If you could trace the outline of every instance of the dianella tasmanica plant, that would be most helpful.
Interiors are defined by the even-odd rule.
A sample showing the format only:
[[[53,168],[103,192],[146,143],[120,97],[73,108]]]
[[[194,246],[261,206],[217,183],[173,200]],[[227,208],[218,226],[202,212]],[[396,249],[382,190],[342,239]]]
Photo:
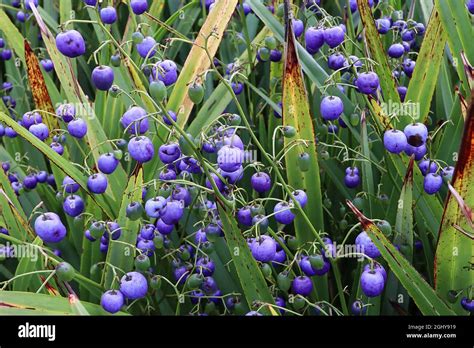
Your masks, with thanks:
[[[0,165],[0,314],[153,315],[357,316],[392,315],[470,315],[474,310],[474,182],[473,31],[474,0],[424,0],[153,0],[100,1],[94,0],[4,0],[0,2]]]

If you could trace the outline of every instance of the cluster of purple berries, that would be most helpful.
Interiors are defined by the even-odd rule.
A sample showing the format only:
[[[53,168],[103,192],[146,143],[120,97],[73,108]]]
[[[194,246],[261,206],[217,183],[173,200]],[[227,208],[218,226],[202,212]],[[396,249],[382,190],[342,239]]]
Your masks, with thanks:
[[[454,172],[454,168],[450,166],[444,167],[438,175],[438,165],[433,161],[429,159],[422,160],[427,153],[428,129],[423,123],[414,123],[406,126],[403,131],[394,129],[388,130],[384,133],[383,141],[385,147],[390,153],[397,154],[404,152],[410,156],[414,155],[415,160],[419,161],[419,167],[424,177],[424,189],[427,194],[435,194],[441,189],[443,182],[443,177],[445,181],[450,181]]]

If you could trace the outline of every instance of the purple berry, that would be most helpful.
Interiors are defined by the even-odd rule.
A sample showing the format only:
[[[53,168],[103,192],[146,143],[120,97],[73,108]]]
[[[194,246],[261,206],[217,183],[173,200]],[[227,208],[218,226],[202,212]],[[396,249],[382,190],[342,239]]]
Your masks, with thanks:
[[[44,242],[49,243],[57,243],[64,239],[67,233],[66,228],[62,223],[58,215],[52,212],[48,212],[41,215],[37,217],[34,224],[34,228],[35,232]]]
[[[56,37],[56,45],[59,51],[64,55],[70,58],[74,58],[82,55],[85,53],[86,49],[84,40],[82,36],[78,31],[74,30],[68,30],[58,34]]]
[[[309,277],[305,276],[297,276],[292,282],[292,290],[294,294],[303,296],[307,296],[311,293],[313,289],[313,285],[311,280]]]
[[[386,18],[381,18],[376,20],[376,26],[379,33],[383,35],[387,33],[390,30],[391,24],[390,20]]]
[[[263,235],[259,238],[256,238],[251,245],[251,251],[253,256],[257,261],[264,262],[268,262],[272,261],[275,255],[276,251],[276,243],[274,239],[268,236]]]
[[[33,124],[33,125],[29,127],[29,131],[39,139],[43,141],[49,137],[49,130],[47,126],[43,123],[36,123],[38,124]]]
[[[104,91],[105,91],[109,90],[113,83],[114,79],[114,73],[113,69],[107,66],[102,65],[95,68],[94,69],[92,73],[92,81],[97,89]]]
[[[291,193],[293,194],[294,198],[298,201],[302,208],[303,208],[306,206],[308,199],[306,192],[302,190],[295,190],[295,191]]]
[[[127,129],[130,134],[143,134],[147,132],[149,128],[149,124],[147,116],[147,112],[142,108],[138,106],[133,106],[128,110],[124,113],[120,120],[122,126]]]
[[[22,117],[22,123],[25,128],[28,129],[34,124],[37,124],[42,123],[42,116],[37,112],[26,112]]]
[[[402,65],[403,69],[403,70],[408,77],[412,77],[413,72],[415,68],[416,63],[412,60],[407,58],[408,59],[405,59]]]
[[[306,49],[312,55],[318,52],[320,48],[324,45],[324,29],[312,27],[311,27],[306,31],[305,35]]]
[[[383,290],[385,285],[385,281],[383,276],[380,272],[374,271],[364,271],[361,276],[360,281],[361,288],[364,294],[368,297],[375,297],[381,294]]]
[[[148,5],[147,0],[131,0],[130,5],[132,9],[132,10],[136,15],[140,15],[147,11],[148,9]]]
[[[170,60],[165,60],[158,63],[153,67],[152,72],[150,76],[150,81],[156,81],[157,79],[163,82],[166,86],[170,86],[176,82],[178,77],[177,68],[176,64]]]
[[[248,206],[240,208],[237,212],[237,218],[239,223],[245,226],[251,226],[252,224],[252,216],[250,208]]]
[[[324,31],[324,38],[325,42],[330,48],[334,48],[340,45],[344,40],[345,34],[343,29],[339,26],[334,26],[336,27],[326,28]]]
[[[73,120],[76,115],[76,111],[74,105],[72,104],[61,104],[56,110],[56,114],[62,118],[64,122],[68,123]]]
[[[360,177],[359,175],[354,173],[350,173],[345,175],[344,180],[345,185],[349,188],[354,188],[360,185]]]
[[[53,71],[54,67],[54,63],[49,59],[44,59],[46,60],[41,60],[41,64],[43,68],[46,72],[49,72]]]
[[[151,218],[159,218],[164,210],[165,207],[167,203],[165,198],[161,197],[162,196],[158,196],[153,198],[146,201],[145,205],[145,209],[146,215],[150,217]]]
[[[63,180],[62,186],[65,190],[65,192],[70,193],[74,193],[78,191],[80,187],[80,185],[73,180],[73,179],[68,176],[65,176]]]
[[[130,140],[128,144],[128,150],[131,157],[135,160],[140,163],[144,163],[149,161],[153,158],[154,154],[154,148],[153,144],[151,140],[145,136],[138,136],[140,137],[135,137]]]
[[[173,231],[174,227],[174,225],[170,225],[165,223],[160,219],[158,219],[156,223],[156,227],[159,233],[163,235],[167,235],[171,233]]]
[[[101,172],[105,174],[110,174],[114,172],[117,167],[119,163],[119,160],[115,158],[114,154],[112,153],[107,153],[99,156],[98,163],[98,167]]]
[[[381,273],[385,282],[387,279],[387,273],[384,267],[380,264],[376,262],[374,262],[374,264],[373,269],[377,272]],[[371,269],[371,264],[369,263],[364,266],[363,271],[370,271]]]
[[[429,160],[430,159],[426,159],[419,162],[418,166],[424,176],[428,174],[429,173],[436,173],[438,169],[438,165],[434,162]]]
[[[68,123],[67,128],[68,131],[70,135],[76,138],[80,139],[84,137],[87,133],[87,123],[81,118],[76,118]]]
[[[297,39],[299,37],[303,34],[304,30],[304,22],[298,19],[294,19],[292,22],[292,27],[294,34]]]
[[[270,190],[272,182],[270,177],[267,173],[263,172],[258,172],[254,174],[253,174],[251,178],[251,185],[254,190],[260,193],[263,193],[269,190]]]
[[[270,52],[270,60],[273,62],[280,62],[282,58],[282,52],[280,50],[276,49],[272,49]]]
[[[68,195],[64,200],[63,205],[63,209],[67,215],[72,216],[70,217],[75,217],[81,214],[84,210],[84,202],[80,196],[74,195]]]
[[[402,57],[405,52],[404,46],[402,44],[396,43],[390,46],[388,50],[388,55],[392,58],[398,58]]]
[[[97,173],[90,176],[89,177],[87,181],[87,186],[89,190],[93,193],[97,194],[101,194],[105,192],[107,188],[108,185],[108,181],[106,176],[100,173]]]
[[[424,124],[420,123],[414,123],[406,126],[404,130],[404,133],[407,139],[407,143],[412,146],[417,147],[424,145],[426,143],[428,136],[428,130],[426,126]]]
[[[109,6],[102,8],[100,11],[100,15],[101,21],[105,24],[112,24],[116,22],[117,18],[117,12],[115,8],[111,6]]]
[[[358,246],[361,250],[361,252],[372,258],[376,258],[380,256],[380,252],[368,235],[365,231],[363,231],[356,237],[355,242],[356,246]]]
[[[156,42],[154,38],[150,36],[148,36],[144,38],[144,40],[139,44],[137,44],[137,50],[139,54],[142,58],[151,57],[153,57],[156,53]]]
[[[237,147],[228,145],[224,145],[218,152],[218,156],[217,161],[219,168],[226,172],[233,172],[239,169],[243,162],[244,154],[242,150]]]
[[[289,204],[285,202],[280,202],[275,205],[274,210],[275,216],[274,214],[275,219],[278,223],[287,225],[292,223],[296,216],[295,215],[291,210]]]
[[[23,181],[23,186],[27,189],[31,190],[35,188],[37,186],[37,182],[38,182],[36,177],[34,174],[30,174],[26,176]]]
[[[361,93],[368,94],[372,94],[376,92],[379,87],[379,79],[376,73],[374,72],[365,72],[360,74],[359,74],[356,81],[356,85],[358,89]]]
[[[338,53],[331,54],[328,58],[328,67],[333,70],[339,70],[344,68],[348,66],[348,64],[347,60],[343,55],[338,52]]]
[[[176,143],[170,143],[168,144],[164,144],[160,146],[159,151],[159,157],[162,162],[166,164],[170,164],[177,160],[181,155],[181,152],[178,144]]]
[[[394,129],[392,130],[387,130],[384,134],[383,140],[385,148],[390,152],[396,154],[398,154],[405,150],[407,143],[407,139],[404,133],[404,132]]]
[[[148,289],[147,279],[141,274],[137,272],[129,272],[122,277],[120,283],[120,290],[123,295],[128,299],[133,300],[145,297]]]
[[[465,310],[470,312],[473,313],[474,311],[474,299],[468,299],[467,297],[463,297],[461,300],[461,305]],[[474,8],[474,2],[472,2],[473,4],[472,8]],[[470,10],[471,13],[474,13],[474,11]]]
[[[107,290],[101,297],[101,304],[102,308],[108,312],[113,314],[119,312],[122,307],[124,304],[124,297],[122,293],[120,291],[116,290]]]
[[[425,176],[423,186],[424,187],[424,191],[429,194],[432,195],[438,192],[440,189],[443,183],[443,179],[442,178],[439,174],[433,173],[429,173]]]
[[[342,101],[339,97],[335,96],[328,96],[323,98],[320,105],[320,109],[321,115],[323,119],[328,121],[332,120],[336,120],[342,114],[344,110],[344,106]]]
[[[161,215],[161,220],[162,218],[163,222],[169,225],[177,224],[183,215],[184,213],[184,202],[180,201],[169,201],[164,208]]]
[[[421,159],[426,155],[427,151],[426,145],[424,144],[423,144],[420,146],[416,147],[409,144],[408,143],[405,149],[405,153],[409,156],[415,155],[415,160],[417,160],[417,161]]]

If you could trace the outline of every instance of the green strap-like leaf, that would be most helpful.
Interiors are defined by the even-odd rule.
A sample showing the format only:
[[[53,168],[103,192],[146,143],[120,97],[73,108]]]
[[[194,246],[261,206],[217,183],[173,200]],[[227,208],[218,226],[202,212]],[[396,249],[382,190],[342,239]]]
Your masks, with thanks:
[[[134,249],[136,241],[140,221],[133,221],[127,218],[126,213],[127,206],[132,202],[140,202],[142,195],[143,171],[142,166],[136,168],[135,172],[130,178],[126,189],[124,193],[117,221],[122,230],[121,237],[117,240],[109,239],[109,249],[107,255],[107,264],[117,267],[127,273],[132,270],[135,253]],[[111,288],[115,273],[113,267],[107,266],[105,274],[105,288]],[[118,273],[117,276],[121,277],[122,274]]]
[[[271,294],[261,271],[251,253],[246,241],[242,236],[241,232],[233,216],[219,205],[219,216],[223,225],[223,229],[231,256],[237,272],[238,277],[245,295],[245,299],[249,307],[252,308],[252,304],[256,301],[266,303],[274,304],[274,300]],[[271,313],[264,308],[263,313]]]
[[[472,269],[474,257],[474,227],[472,210],[474,206],[474,191],[472,187],[474,180],[474,104],[471,103],[461,144],[458,160],[452,182],[452,190],[448,195],[443,215],[435,257],[435,288],[440,297],[448,299],[448,291],[461,292],[457,299],[451,306],[459,314],[468,314],[460,305],[460,297],[469,296],[469,289],[474,283],[474,273]],[[471,96],[474,97],[474,91]]]
[[[402,255],[411,263],[413,262],[413,176],[414,156],[410,161],[401,194],[398,202],[396,222],[395,225],[393,243],[399,247]],[[396,303],[400,307],[406,312],[408,312],[409,300],[408,294],[392,270],[390,270],[387,281],[385,295],[385,312],[392,315],[397,314],[396,308],[393,308],[392,303]]]
[[[416,63],[415,69],[409,83],[405,101],[419,105],[420,109],[419,120],[423,122],[428,115],[439,74],[441,63],[443,62],[444,48],[446,44],[447,34],[441,22],[438,10],[435,8],[432,13]],[[402,122],[400,126],[406,124]]]

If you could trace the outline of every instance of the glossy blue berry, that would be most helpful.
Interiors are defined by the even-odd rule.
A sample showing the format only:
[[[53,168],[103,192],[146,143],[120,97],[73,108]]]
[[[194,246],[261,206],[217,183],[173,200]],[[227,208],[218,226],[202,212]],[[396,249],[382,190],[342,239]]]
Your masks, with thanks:
[[[101,297],[101,304],[102,308],[108,312],[113,314],[119,312],[122,307],[124,304],[124,297],[122,293],[120,291],[116,290],[107,290]]]
[[[105,192],[107,188],[108,185],[108,181],[106,176],[100,173],[97,173],[90,176],[89,177],[87,181],[87,186],[89,190],[93,193],[97,194],[101,194]]]
[[[133,300],[145,297],[148,290],[148,284],[146,279],[141,273],[135,272],[129,272],[122,277],[120,281],[120,291],[124,296],[124,297],[128,299]]]

